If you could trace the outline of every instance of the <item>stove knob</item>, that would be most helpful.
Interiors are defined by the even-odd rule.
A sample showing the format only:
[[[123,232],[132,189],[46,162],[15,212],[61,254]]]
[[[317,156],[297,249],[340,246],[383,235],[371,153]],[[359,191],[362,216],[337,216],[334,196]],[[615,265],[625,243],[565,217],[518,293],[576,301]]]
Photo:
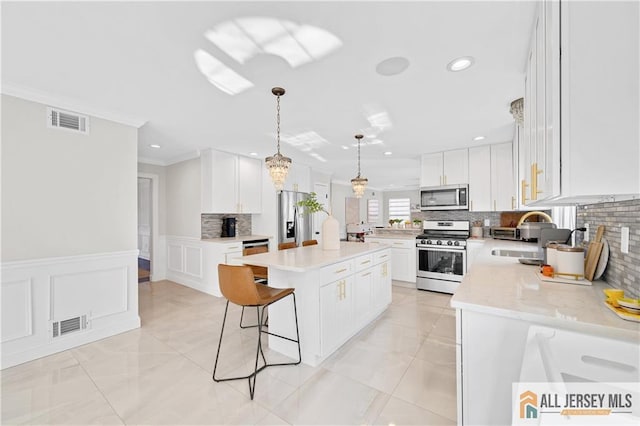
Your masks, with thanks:
[[[459,246],[460,244],[460,242],[459,241],[455,241],[454,244],[454,246]]]
[[[443,244],[441,240],[439,240],[435,243],[438,245],[442,245]]]
[[[451,241],[447,241],[447,245],[451,246],[452,244],[453,246],[453,242]]]
[[[420,239],[420,244],[424,244],[423,245],[427,243],[427,241],[423,239],[421,241]]]
[[[433,243],[432,240],[427,240],[426,243],[428,244],[432,244]]]

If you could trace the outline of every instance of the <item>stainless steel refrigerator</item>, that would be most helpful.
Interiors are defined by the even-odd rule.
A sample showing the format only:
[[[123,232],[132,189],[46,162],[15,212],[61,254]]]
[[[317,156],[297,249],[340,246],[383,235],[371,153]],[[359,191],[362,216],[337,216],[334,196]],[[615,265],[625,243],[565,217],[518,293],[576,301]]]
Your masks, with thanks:
[[[297,205],[298,202],[309,197],[308,193],[289,191],[282,191],[278,196],[278,243],[291,242],[295,241],[298,246],[301,246],[303,241],[312,239],[312,227],[313,214],[304,214],[304,208]]]

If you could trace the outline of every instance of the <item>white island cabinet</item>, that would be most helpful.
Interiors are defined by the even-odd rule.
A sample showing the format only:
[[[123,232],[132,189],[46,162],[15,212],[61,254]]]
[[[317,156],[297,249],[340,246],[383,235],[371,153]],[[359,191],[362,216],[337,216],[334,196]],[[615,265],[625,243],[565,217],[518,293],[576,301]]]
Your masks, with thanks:
[[[324,250],[317,245],[241,257],[237,259],[249,264],[269,267],[269,286],[280,288],[295,288],[301,344],[302,360],[305,364],[316,366],[386,309],[391,301],[391,257],[389,248],[375,244],[342,242],[339,250]],[[269,332],[289,337],[295,337],[295,321],[293,315],[292,298],[287,298],[269,307]],[[269,335],[269,347],[292,358],[297,358],[297,344]]]
[[[640,383],[640,324],[623,320],[610,311],[604,304],[603,289],[607,284],[597,280],[590,286],[547,282],[540,281],[536,274],[537,267],[520,264],[516,258],[493,256],[490,252],[495,248],[526,250],[532,247],[526,243],[492,240],[486,240],[479,250],[473,265],[452,297],[451,304],[456,310],[458,425],[493,425],[512,424],[512,384],[538,382],[580,382],[601,383],[611,382]]]
[[[372,236],[365,236],[365,242],[375,244],[381,244],[390,246],[391,250],[391,255],[393,266],[393,280],[402,281],[412,283],[416,283],[417,279],[416,274],[416,263],[417,263],[415,234],[411,233],[403,236],[396,235]]]

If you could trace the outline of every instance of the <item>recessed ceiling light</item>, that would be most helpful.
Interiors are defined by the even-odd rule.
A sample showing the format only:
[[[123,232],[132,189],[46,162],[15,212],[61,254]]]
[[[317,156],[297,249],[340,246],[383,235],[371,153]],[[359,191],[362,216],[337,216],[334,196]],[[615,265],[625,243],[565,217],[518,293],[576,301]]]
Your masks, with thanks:
[[[259,155],[255,152],[252,152],[248,154],[252,156],[256,156]]]
[[[485,137],[483,136],[477,136],[473,138],[473,141],[480,141],[485,139]]]
[[[161,147],[160,145],[156,144],[152,144],[148,146],[155,149],[160,149]]]
[[[391,76],[399,74],[403,72],[408,68],[409,64],[409,59],[402,57],[394,57],[381,61],[376,67],[376,72],[381,75],[386,76]]]
[[[465,70],[473,65],[475,61],[473,57],[469,56],[457,58],[450,62],[447,66],[447,70],[454,72]]]
[[[347,146],[343,145],[341,146],[343,150],[347,150],[350,148]]]
[[[383,153],[385,154],[383,155],[387,156],[392,155],[392,152],[391,151],[387,151]]]

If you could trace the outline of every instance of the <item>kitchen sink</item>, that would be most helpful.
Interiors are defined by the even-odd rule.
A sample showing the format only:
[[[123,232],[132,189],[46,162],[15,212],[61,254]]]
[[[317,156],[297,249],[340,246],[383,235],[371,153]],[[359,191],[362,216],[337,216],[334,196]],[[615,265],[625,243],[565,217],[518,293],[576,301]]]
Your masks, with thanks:
[[[538,251],[522,250],[496,249],[491,250],[492,255],[496,256],[517,258],[520,263],[528,265],[540,265],[544,262],[539,252]]]

